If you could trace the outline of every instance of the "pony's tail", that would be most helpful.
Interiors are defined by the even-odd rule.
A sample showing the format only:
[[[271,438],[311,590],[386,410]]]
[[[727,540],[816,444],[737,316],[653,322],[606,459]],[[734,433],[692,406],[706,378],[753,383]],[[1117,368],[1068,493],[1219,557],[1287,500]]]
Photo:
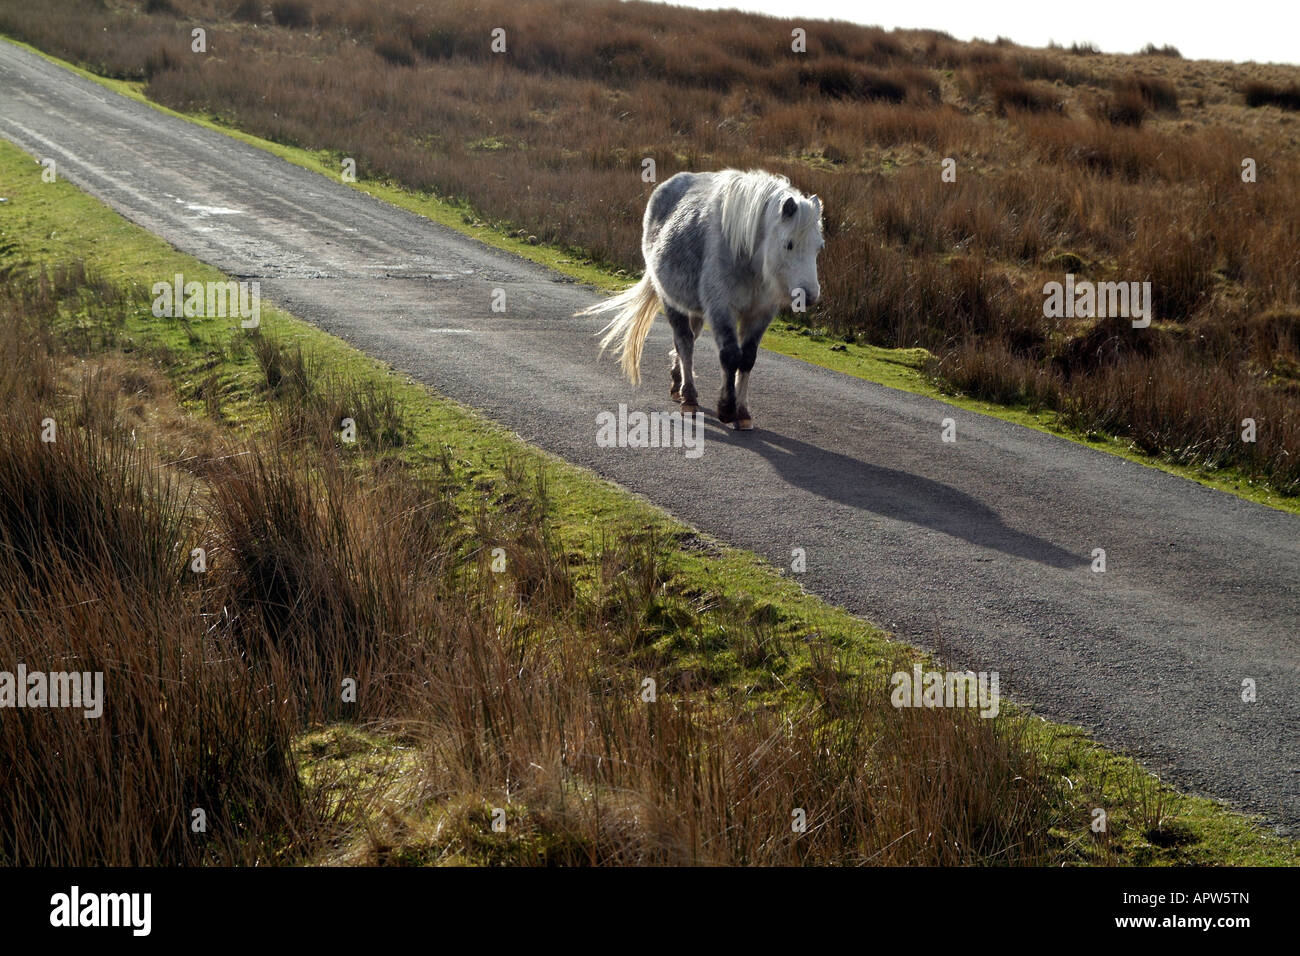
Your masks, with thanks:
[[[579,316],[597,315],[614,312],[613,318],[598,334],[602,335],[600,343],[602,351],[617,343],[621,367],[628,379],[634,384],[639,383],[641,357],[645,340],[660,309],[659,298],[647,274],[635,285],[622,293],[579,312]]]

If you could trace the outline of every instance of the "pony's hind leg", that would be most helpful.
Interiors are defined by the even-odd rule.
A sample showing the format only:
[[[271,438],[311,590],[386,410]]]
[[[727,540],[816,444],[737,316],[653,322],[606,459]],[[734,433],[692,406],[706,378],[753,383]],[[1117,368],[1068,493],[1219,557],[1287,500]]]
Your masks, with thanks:
[[[695,334],[692,329],[692,322],[687,315],[669,306],[665,306],[665,311],[673,332],[675,348],[672,353],[672,389],[669,396],[681,403],[682,414],[693,414],[698,411],[698,397],[693,374],[693,351]]]
[[[671,366],[671,377],[672,383],[670,391],[670,398],[675,401],[682,402],[682,393],[681,388],[683,380],[682,363],[678,350],[673,348],[670,352]],[[690,336],[692,343],[696,340],[705,320],[701,315],[692,317],[689,321]]]

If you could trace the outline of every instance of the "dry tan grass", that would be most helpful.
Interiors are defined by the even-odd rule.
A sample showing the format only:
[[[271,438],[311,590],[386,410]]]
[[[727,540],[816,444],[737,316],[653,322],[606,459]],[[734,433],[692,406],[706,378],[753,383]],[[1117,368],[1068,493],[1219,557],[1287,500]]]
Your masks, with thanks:
[[[557,540],[542,476],[513,462],[479,481],[468,509],[449,458],[421,470],[385,453],[386,441],[349,451],[321,436],[347,411],[373,404],[376,392],[326,377],[311,357],[264,339],[254,342],[265,397],[279,409],[261,435],[240,441],[218,425],[187,424],[168,379],[137,356],[101,350],[136,302],[74,267],[55,276],[0,280],[0,365],[7,413],[0,419],[0,622],[6,635],[4,669],[104,672],[104,715],[89,721],[78,710],[6,710],[0,732],[0,864],[171,865],[298,862],[324,854],[367,863],[666,864],[1043,864],[1060,850],[1050,831],[1066,812],[1056,775],[1042,772],[1016,718],[982,719],[969,709],[894,709],[885,676],[896,662],[868,660],[840,641],[786,631],[755,607],[698,595],[671,571],[672,543],[635,533],[576,554]],[[295,740],[322,724],[384,731],[384,744],[363,767],[321,759],[304,779]],[[167,447],[212,441],[203,462],[168,463]],[[495,836],[491,808],[509,808],[510,837]],[[492,568],[487,541],[505,548],[506,571]],[[190,571],[191,547],[207,549],[207,571]],[[55,443],[40,440],[45,417],[59,423]],[[657,677],[657,700],[640,696],[645,675]],[[194,809],[206,812],[207,830],[191,830]],[[356,680],[355,702],[341,694],[344,679]],[[791,826],[795,809],[806,812],[806,831]],[[371,427],[402,431],[401,417]]]

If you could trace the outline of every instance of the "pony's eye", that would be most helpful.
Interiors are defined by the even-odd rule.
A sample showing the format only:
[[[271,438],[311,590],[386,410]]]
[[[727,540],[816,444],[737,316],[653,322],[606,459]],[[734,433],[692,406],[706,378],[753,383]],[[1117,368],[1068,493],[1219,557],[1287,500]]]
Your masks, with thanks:
[[[787,249],[792,251],[793,247],[793,243],[794,242],[790,241],[787,244]]]

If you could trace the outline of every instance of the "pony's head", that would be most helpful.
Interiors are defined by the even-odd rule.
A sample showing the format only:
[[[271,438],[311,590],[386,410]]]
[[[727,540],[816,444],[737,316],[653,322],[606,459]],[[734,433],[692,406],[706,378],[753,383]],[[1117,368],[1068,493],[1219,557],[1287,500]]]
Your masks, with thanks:
[[[817,270],[817,257],[824,243],[822,232],[822,203],[817,196],[805,196],[791,186],[785,177],[759,171],[736,172],[726,186],[723,198],[723,229],[732,248],[740,258],[755,262],[774,300],[795,308],[814,305],[821,296]]]
[[[814,305],[821,296],[817,268],[817,258],[824,244],[822,232],[822,204],[817,196],[806,197],[792,190],[774,201],[768,233],[763,252],[763,273],[775,291],[788,298],[793,307]]]

